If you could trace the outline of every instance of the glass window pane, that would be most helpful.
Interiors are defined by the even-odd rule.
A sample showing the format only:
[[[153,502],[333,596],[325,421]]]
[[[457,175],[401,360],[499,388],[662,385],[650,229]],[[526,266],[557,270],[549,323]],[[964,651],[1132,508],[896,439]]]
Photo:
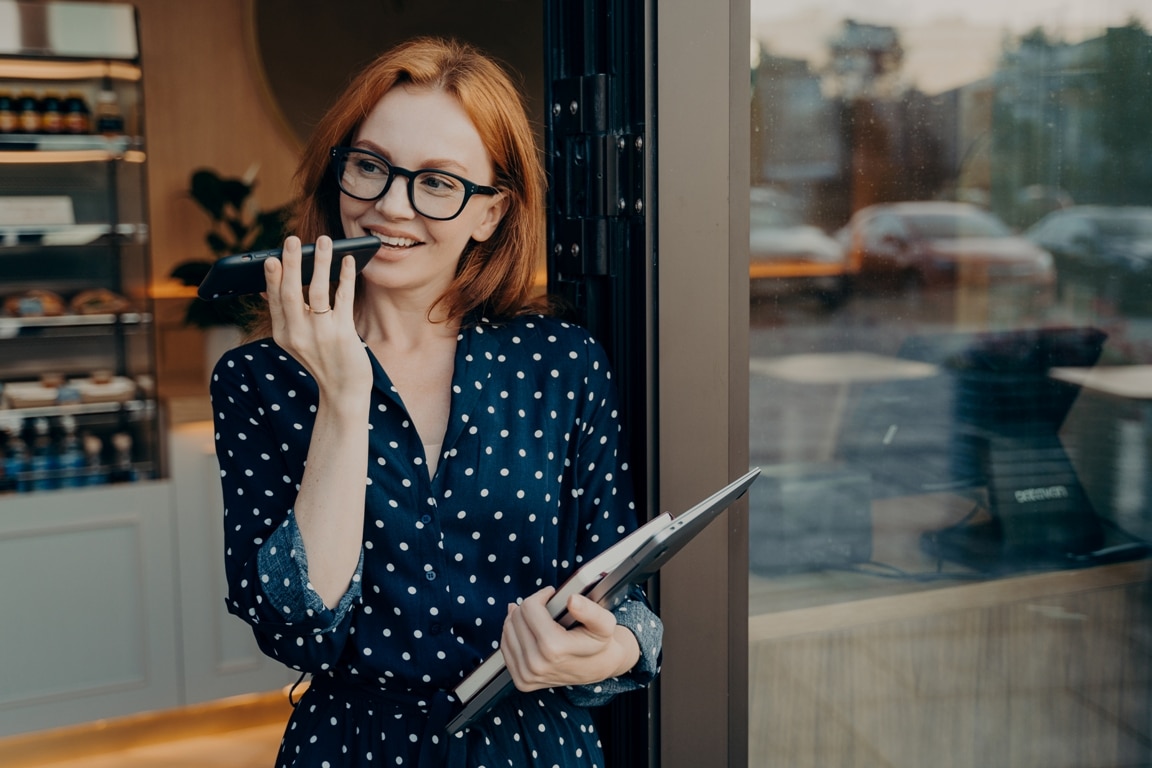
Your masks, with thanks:
[[[750,493],[750,766],[1123,766],[1152,764],[1152,603],[1149,599],[1152,479],[1152,13],[1143,2],[991,3],[854,6],[835,0],[752,0],[750,455],[765,472]]]

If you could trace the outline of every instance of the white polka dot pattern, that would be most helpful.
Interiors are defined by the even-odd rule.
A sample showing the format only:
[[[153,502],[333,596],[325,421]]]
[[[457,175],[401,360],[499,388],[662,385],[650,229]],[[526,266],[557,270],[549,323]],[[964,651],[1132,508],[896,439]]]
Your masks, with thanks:
[[[534,315],[500,324],[481,321],[462,331],[457,344],[449,424],[434,478],[428,479],[423,446],[384,370],[375,359],[366,479],[366,516],[360,566],[350,589],[335,609],[328,609],[308,584],[306,554],[291,512],[302,476],[317,399],[314,382],[294,359],[269,340],[247,344],[226,354],[214,370],[211,391],[224,496],[228,609],[251,624],[262,650],[293,668],[424,701],[453,686],[497,646],[507,604],[546,585],[557,585],[583,561],[616,541],[637,524],[614,387],[604,351],[582,328]],[[658,671],[661,625],[639,593],[616,609],[618,621],[638,635],[642,661],[628,677],[556,692],[509,697],[515,716],[502,707],[504,727],[495,725],[496,713],[466,732],[468,765],[544,765],[550,762],[483,762],[484,742],[517,743],[562,765],[596,765],[603,759],[585,706],[600,704],[618,692],[647,684]],[[371,718],[330,690],[306,693],[286,734],[280,765],[415,765],[426,740],[427,705]],[[303,710],[331,697],[327,719]]]

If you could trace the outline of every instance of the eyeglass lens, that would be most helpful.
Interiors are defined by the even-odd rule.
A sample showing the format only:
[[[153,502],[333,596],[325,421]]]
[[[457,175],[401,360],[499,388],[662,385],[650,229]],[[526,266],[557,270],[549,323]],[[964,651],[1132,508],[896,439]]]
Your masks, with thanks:
[[[462,209],[466,198],[466,191],[462,181],[452,176],[432,171],[424,171],[407,178],[410,203],[417,212],[427,217],[440,219],[453,217]],[[343,153],[338,160],[338,178],[342,190],[351,196],[365,200],[374,200],[380,197],[393,175],[393,169],[379,158],[369,153],[350,150]]]

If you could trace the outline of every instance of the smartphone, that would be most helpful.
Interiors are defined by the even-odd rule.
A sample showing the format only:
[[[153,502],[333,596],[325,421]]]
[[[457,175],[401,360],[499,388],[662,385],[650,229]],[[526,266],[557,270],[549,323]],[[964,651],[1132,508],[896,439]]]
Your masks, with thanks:
[[[236,296],[263,292],[266,288],[264,265],[265,259],[281,256],[282,249],[271,249],[227,256],[216,261],[198,289],[198,296],[205,300],[216,300]],[[355,257],[357,274],[366,266],[381,246],[381,241],[376,237],[370,235],[356,238],[334,240],[330,279],[332,285],[338,281],[343,257],[350,254]],[[314,266],[315,244],[302,245],[302,284],[307,285],[311,282]]]

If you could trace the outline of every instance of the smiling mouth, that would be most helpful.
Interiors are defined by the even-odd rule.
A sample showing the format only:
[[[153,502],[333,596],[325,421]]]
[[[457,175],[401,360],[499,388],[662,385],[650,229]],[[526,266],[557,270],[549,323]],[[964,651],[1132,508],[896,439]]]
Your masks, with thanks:
[[[407,238],[398,237],[394,237],[377,234],[383,246],[392,249],[403,249],[412,247],[420,244],[420,241]]]

